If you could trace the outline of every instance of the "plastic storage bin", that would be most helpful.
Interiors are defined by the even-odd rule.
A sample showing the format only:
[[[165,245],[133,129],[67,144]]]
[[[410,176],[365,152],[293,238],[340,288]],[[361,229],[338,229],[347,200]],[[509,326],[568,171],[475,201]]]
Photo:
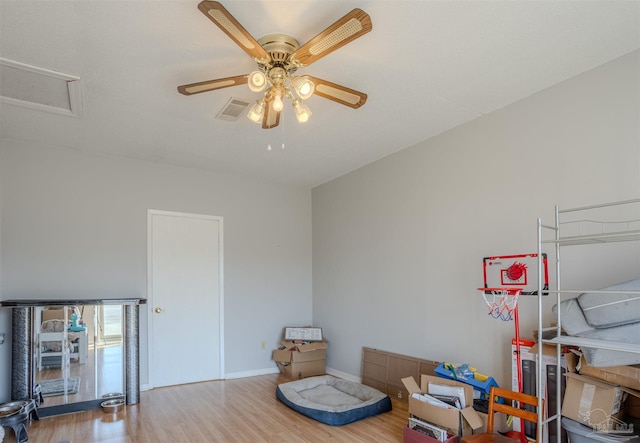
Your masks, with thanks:
[[[626,434],[621,432],[613,433],[608,433],[598,432],[587,426],[565,417],[562,417],[561,425],[567,431],[570,443],[640,443],[640,436],[633,434]]]
[[[441,363],[434,371],[436,375],[440,377],[458,381],[473,386],[474,389],[488,395],[490,391],[491,386],[498,386],[497,382],[491,377],[475,372],[473,377],[457,376],[452,368],[445,366],[445,363]]]

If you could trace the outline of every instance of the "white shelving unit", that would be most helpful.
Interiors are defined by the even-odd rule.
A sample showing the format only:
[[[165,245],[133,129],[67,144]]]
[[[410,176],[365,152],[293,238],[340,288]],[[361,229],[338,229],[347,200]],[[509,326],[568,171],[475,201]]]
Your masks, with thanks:
[[[604,349],[635,353],[640,353],[640,345],[582,338],[562,335],[562,317],[560,306],[563,294],[600,293],[615,293],[640,295],[640,291],[601,291],[588,288],[566,290],[562,288],[561,267],[561,248],[582,245],[640,241],[640,199],[566,209],[555,208],[555,225],[544,225],[542,219],[538,219],[538,330],[542,338],[543,324],[543,303],[542,260],[543,246],[548,245],[555,246],[556,272],[556,288],[544,291],[550,295],[555,294],[557,308],[555,336],[540,340],[546,344],[556,345],[557,355],[557,374],[561,374],[561,350],[563,346],[574,346]],[[556,420],[556,442],[561,443],[561,403],[558,399],[556,413],[545,419],[542,404],[545,392],[541,389],[543,372],[538,369],[537,380],[538,412],[539,416],[538,435],[543,437],[544,425]],[[611,220],[597,220],[593,215],[608,210],[615,214],[631,213],[633,217],[624,217]],[[556,385],[556,398],[561,399],[561,384],[559,381]],[[542,361],[542,346],[538,346],[538,361]]]

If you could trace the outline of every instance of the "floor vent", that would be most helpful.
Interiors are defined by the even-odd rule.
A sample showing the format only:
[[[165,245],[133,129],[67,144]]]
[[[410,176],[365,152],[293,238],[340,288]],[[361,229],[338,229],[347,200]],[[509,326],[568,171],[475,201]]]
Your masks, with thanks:
[[[0,99],[3,103],[76,117],[82,117],[82,110],[81,79],[77,77],[21,63],[8,59],[0,58]]]
[[[231,97],[216,116],[217,119],[225,120],[229,121],[233,121],[237,120],[240,116],[246,113],[247,108],[251,103],[243,99],[235,98]]]

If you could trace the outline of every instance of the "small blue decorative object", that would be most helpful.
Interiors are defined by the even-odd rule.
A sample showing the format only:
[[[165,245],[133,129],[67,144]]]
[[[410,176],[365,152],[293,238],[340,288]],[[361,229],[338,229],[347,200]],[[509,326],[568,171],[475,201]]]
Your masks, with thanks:
[[[78,315],[74,313],[72,314],[71,315],[71,323],[72,323],[68,330],[68,331],[75,332],[85,331],[87,327],[83,326],[79,326],[77,323],[78,319]]]

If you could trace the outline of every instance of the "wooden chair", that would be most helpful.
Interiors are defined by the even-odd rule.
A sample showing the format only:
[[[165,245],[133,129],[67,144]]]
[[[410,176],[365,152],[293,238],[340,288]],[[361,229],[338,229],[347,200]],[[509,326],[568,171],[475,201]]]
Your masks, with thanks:
[[[491,387],[488,414],[487,428],[486,433],[470,435],[462,438],[461,443],[514,443],[518,438],[510,438],[496,432],[494,432],[494,413],[500,412],[514,417],[514,420],[522,418],[536,425],[536,443],[540,440],[537,434],[538,413],[529,411],[512,406],[512,401],[520,402],[520,407],[527,405],[531,405],[537,409],[538,403],[538,398],[534,396],[496,387]],[[504,400],[504,404],[497,403],[496,398],[501,396]],[[521,432],[525,432],[523,428]]]

